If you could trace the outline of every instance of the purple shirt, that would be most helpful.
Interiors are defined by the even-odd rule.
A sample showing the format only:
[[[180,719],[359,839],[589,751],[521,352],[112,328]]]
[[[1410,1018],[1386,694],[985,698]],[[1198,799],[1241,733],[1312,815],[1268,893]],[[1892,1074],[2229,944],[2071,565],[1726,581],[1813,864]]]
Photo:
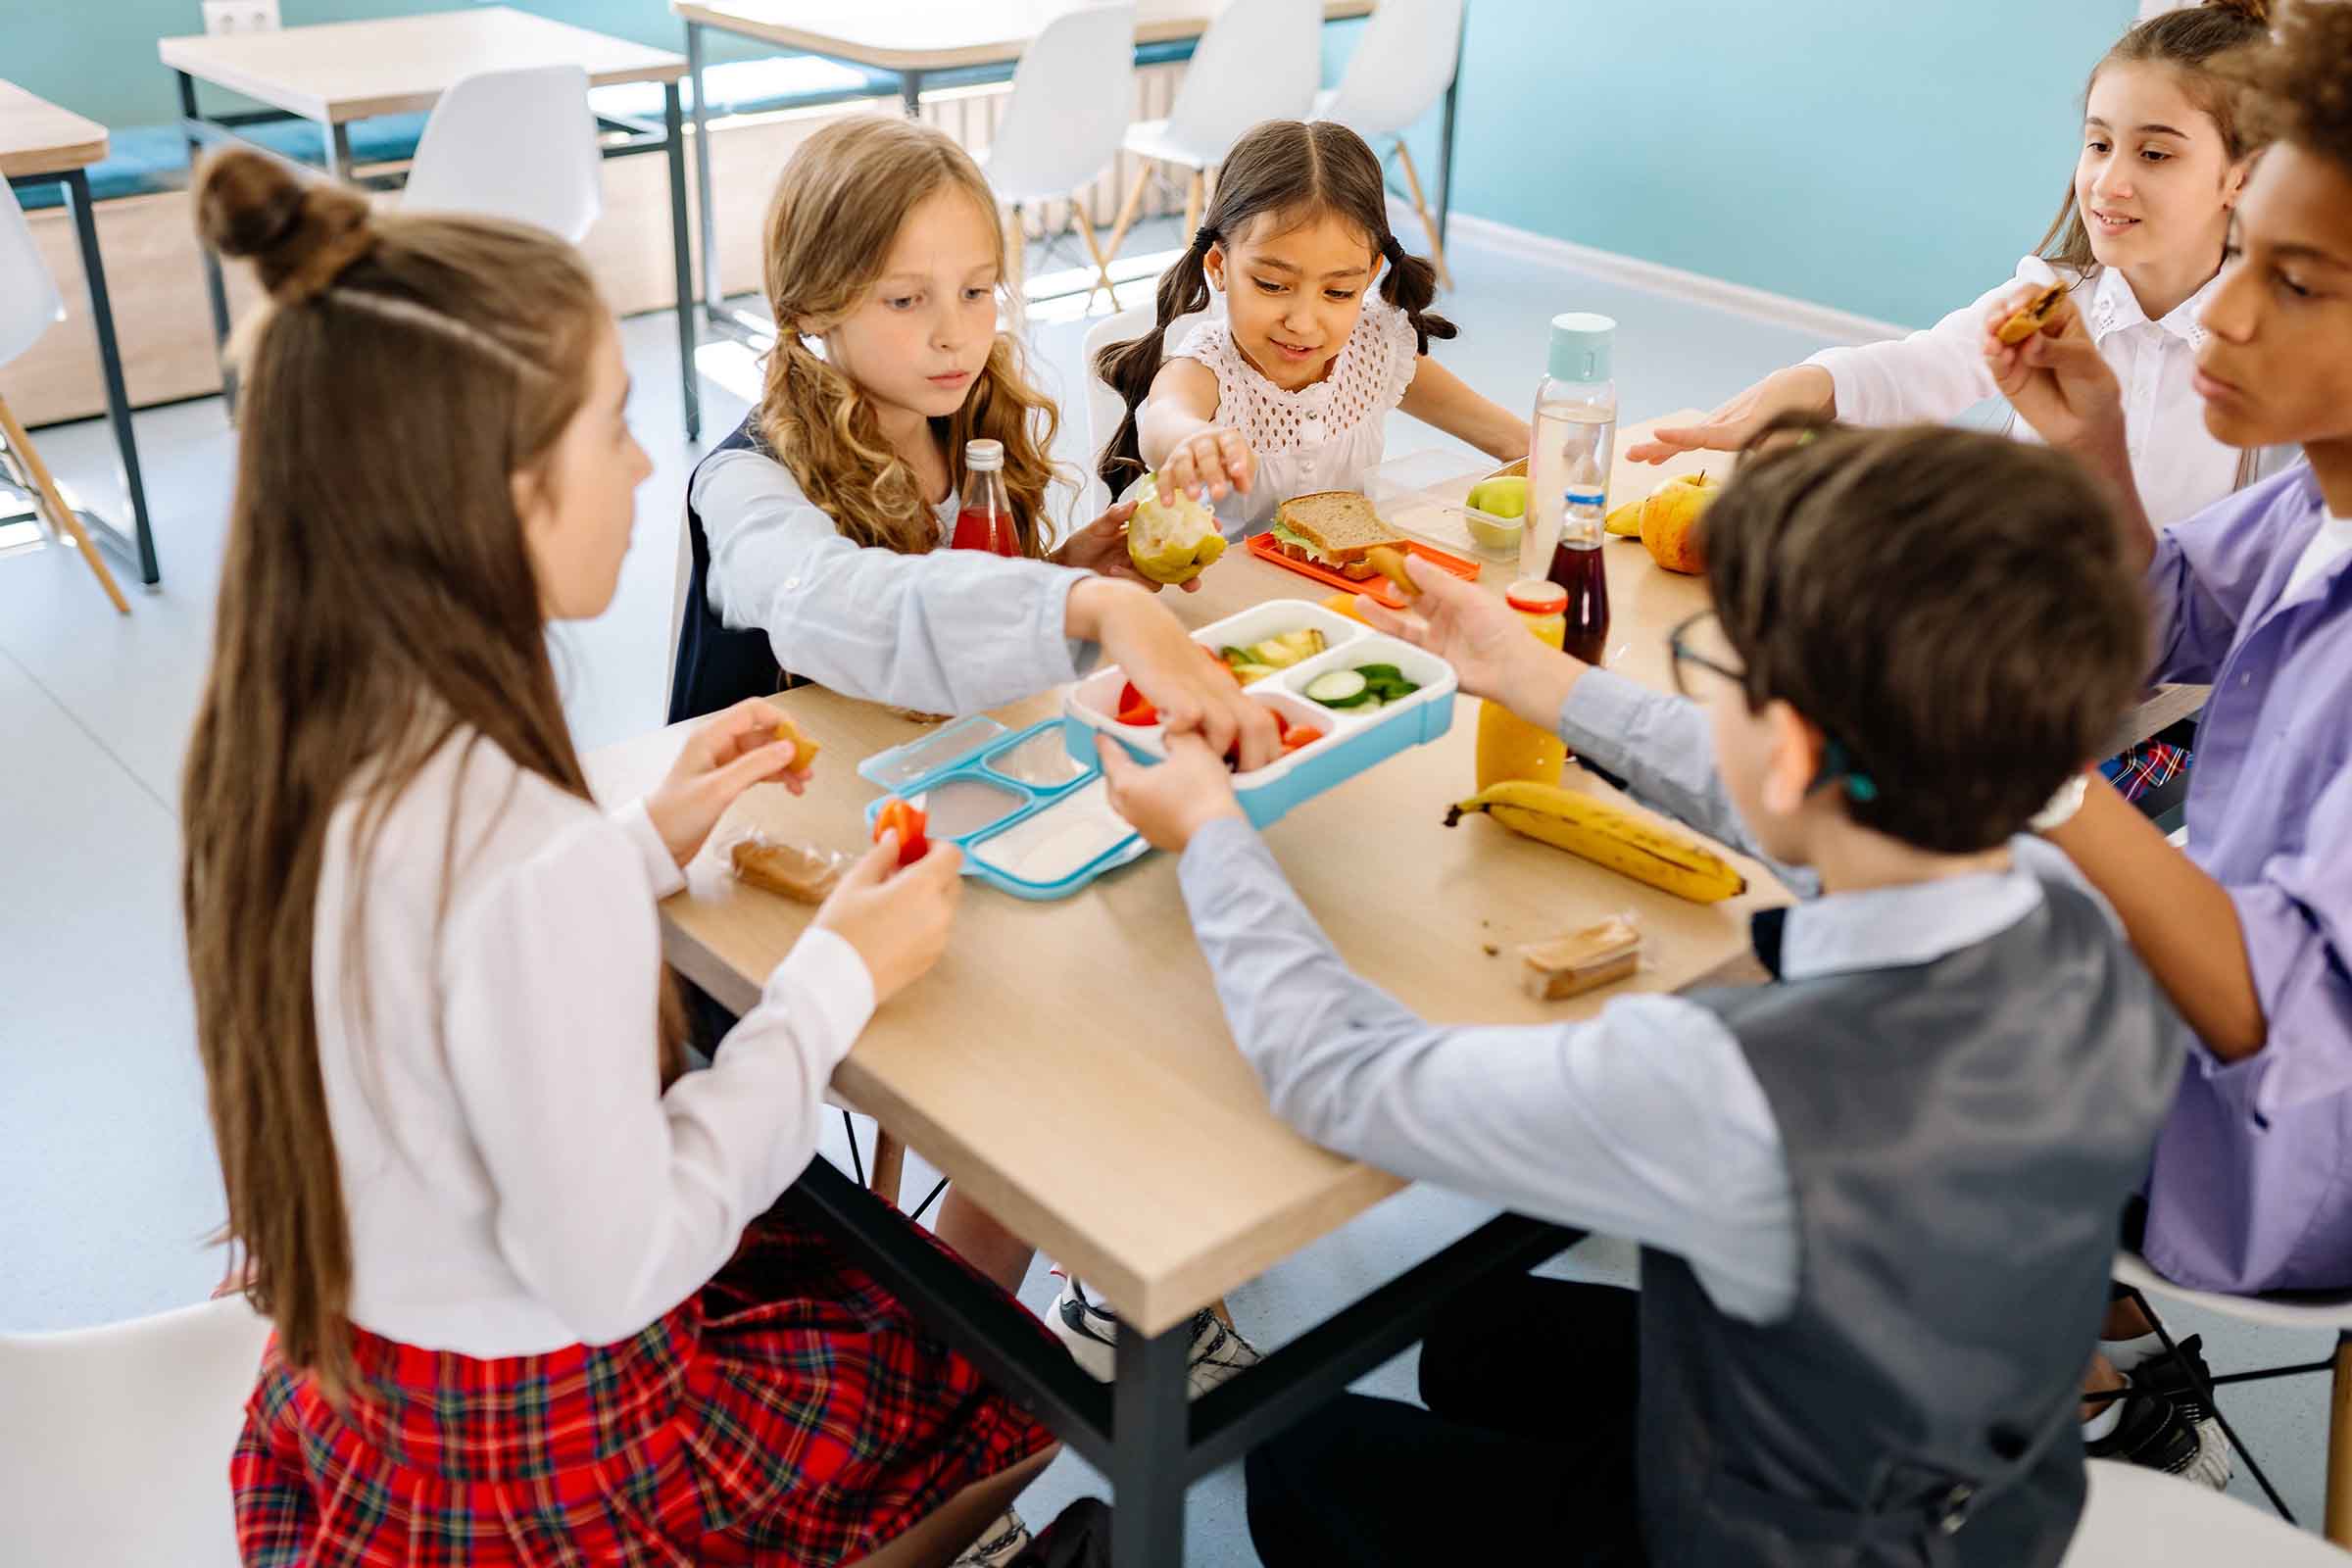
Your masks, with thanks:
[[[2154,1155],[2145,1255],[2166,1276],[2190,1286],[2232,1293],[2352,1287],[2352,562],[2341,558],[2282,603],[2287,578],[2327,513],[2313,472],[2303,464],[2229,498],[2162,534],[2148,576],[2160,680],[2212,684],[2186,804],[2187,855],[2227,889],[2236,907],[2268,1036],[2262,1051],[2232,1064],[2197,1049]]]

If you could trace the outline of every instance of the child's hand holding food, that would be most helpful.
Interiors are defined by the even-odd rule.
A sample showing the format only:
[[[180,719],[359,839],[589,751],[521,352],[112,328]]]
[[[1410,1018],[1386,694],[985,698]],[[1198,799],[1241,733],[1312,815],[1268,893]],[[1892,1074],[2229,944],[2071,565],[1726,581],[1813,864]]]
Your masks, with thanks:
[[[1996,301],[1986,315],[1983,358],[2004,397],[2049,446],[2077,454],[2099,471],[2111,471],[2118,456],[2129,472],[2120,383],[2098,351],[2071,296],[2025,284]]]
[[[1203,826],[1221,817],[1244,816],[1224,758],[1198,735],[1170,736],[1165,760],[1154,766],[1133,761],[1123,747],[1099,734],[1095,740],[1112,805],[1153,847],[1180,855]]]
[[[1126,529],[1138,507],[1131,502],[1115,506],[1070,536],[1054,553],[1051,559],[1057,564],[1087,570],[1139,585],[1156,594],[1164,584],[1141,571],[1130,553]],[[1186,592],[1198,591],[1200,585],[1198,576],[1181,584]]]
[[[1219,756],[1237,750],[1244,769],[1263,766],[1281,755],[1281,740],[1270,710],[1245,697],[1230,668],[1193,640],[1171,611],[1129,585],[1099,578],[1080,582],[1071,592],[1065,623],[1071,635],[1100,643],[1104,662],[1118,664],[1172,733],[1199,732]]]
[[[1258,458],[1241,434],[1229,428],[1211,427],[1187,438],[1173,447],[1157,474],[1164,493],[1178,491],[1214,502],[1225,498],[1230,492],[1249,493],[1254,481]]]
[[[1560,704],[1586,664],[1532,638],[1519,618],[1498,599],[1414,556],[1403,563],[1415,591],[1407,612],[1393,611],[1373,599],[1359,596],[1353,605],[1357,615],[1378,630],[1412,643],[1451,663],[1463,695],[1498,700],[1521,716],[1547,729],[1556,723]]]
[[[815,915],[813,923],[842,937],[858,953],[871,977],[877,1004],[887,1001],[931,969],[943,954],[961,896],[961,852],[953,844],[931,843],[921,858],[902,869],[900,833],[895,828],[884,832],[875,846],[851,868]]]
[[[695,728],[666,777],[644,801],[646,812],[679,866],[690,862],[728,807],[747,788],[764,781],[782,782],[797,795],[805,789],[814,750],[783,712],[762,699],[746,699]]]

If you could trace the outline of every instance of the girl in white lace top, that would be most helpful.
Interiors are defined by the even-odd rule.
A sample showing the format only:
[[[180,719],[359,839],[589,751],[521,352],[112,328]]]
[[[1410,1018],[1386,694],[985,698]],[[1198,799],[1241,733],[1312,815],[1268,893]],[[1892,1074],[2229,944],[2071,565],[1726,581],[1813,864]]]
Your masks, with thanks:
[[[1326,490],[1362,490],[1381,459],[1386,417],[1397,408],[1505,462],[1526,456],[1529,426],[1428,358],[1429,340],[1455,336],[1453,323],[1427,312],[1437,286],[1430,263],[1406,254],[1388,226],[1381,164],[1362,138],[1339,123],[1281,121],[1262,123],[1237,143],[1220,173],[1215,200],[1187,252],[1161,279],[1153,331],[1102,352],[1095,368],[1127,404],[1128,416],[1099,460],[1099,470],[1114,494],[1146,469],[1217,505],[1229,532],[1258,530],[1291,496]],[[1163,362],[1170,323],[1209,308],[1212,293],[1223,298],[1223,312],[1194,327]]]

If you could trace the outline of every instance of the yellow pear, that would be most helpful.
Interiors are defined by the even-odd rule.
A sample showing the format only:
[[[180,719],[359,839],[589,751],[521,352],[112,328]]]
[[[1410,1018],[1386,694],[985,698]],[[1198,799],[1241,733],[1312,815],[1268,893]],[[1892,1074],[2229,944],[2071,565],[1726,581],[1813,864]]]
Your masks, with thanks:
[[[1723,487],[1703,471],[1671,478],[1655,489],[1641,505],[1640,536],[1655,562],[1666,570],[1690,574],[1703,572],[1705,564],[1698,521]]]

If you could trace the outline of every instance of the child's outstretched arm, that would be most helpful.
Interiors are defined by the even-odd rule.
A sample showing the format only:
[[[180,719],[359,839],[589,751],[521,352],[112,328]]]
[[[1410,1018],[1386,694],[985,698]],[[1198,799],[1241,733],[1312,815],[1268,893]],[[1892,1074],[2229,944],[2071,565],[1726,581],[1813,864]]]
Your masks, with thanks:
[[[1319,1144],[1408,1178],[1434,1181],[1529,1213],[1663,1247],[1691,1260],[1724,1309],[1759,1322],[1784,1314],[1795,1295],[1793,1204],[1775,1121],[1737,1043],[1713,1013],[1676,997],[1626,997],[1584,1025],[1497,1027],[1433,1025],[1352,972],[1336,953],[1243,817],[1215,754],[1191,743],[1171,747],[1168,761],[1146,768],[1112,745],[1102,749],[1114,804],[1158,847],[1181,852],[1184,894],[1237,1045],[1257,1073],[1275,1112]]]
[[[1595,668],[1531,638],[1516,615],[1485,592],[1410,557],[1405,567],[1422,591],[1410,612],[1400,613],[1360,596],[1354,609],[1370,625],[1437,654],[1454,666],[1462,694],[1498,701],[1529,724],[1554,731],[1576,755],[1619,777],[1638,800],[1753,857],[1763,857],[1731,801],[1715,766],[1712,734],[1700,710],[1685,699],[1655,693],[1614,672]],[[1820,885],[1813,872],[1766,860],[1783,883],[1802,897],[1812,897]]]
[[[1425,355],[1421,357],[1399,406],[1402,412],[1469,444],[1504,463],[1528,456],[1532,438],[1529,422],[1480,394],[1451,371]]]
[[[1215,502],[1233,491],[1248,493],[1255,481],[1257,456],[1237,431],[1216,424],[1220,394],[1215,373],[1198,360],[1178,358],[1169,360],[1154,376],[1150,395],[1137,411],[1138,445],[1147,466],[1189,494]]]

